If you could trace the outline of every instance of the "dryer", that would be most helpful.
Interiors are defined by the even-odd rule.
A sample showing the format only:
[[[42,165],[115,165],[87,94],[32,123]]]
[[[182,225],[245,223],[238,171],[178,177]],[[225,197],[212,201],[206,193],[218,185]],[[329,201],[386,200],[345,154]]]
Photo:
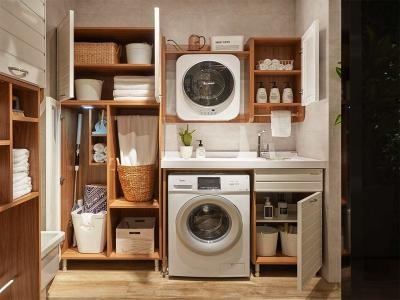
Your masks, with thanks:
[[[190,54],[179,57],[176,63],[176,109],[178,117],[183,120],[190,121],[225,121],[233,119],[239,115],[240,109],[240,61],[236,56],[228,54]]]
[[[208,277],[250,277],[250,191],[249,174],[214,174],[210,175],[188,174],[170,174],[168,178],[168,270],[169,276]]]

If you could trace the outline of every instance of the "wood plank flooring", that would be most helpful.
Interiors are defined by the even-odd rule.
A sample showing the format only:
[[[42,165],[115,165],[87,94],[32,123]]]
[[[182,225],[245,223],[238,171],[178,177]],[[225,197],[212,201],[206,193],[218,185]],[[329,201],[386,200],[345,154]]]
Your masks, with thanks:
[[[113,266],[106,270],[99,270],[94,267],[88,270],[71,270],[64,272],[60,271],[54,280],[48,294],[48,299],[52,300],[79,299],[181,299],[279,299],[341,299],[341,292],[339,284],[330,284],[320,278],[315,278],[309,283],[304,291],[300,292],[296,290],[296,279],[291,272],[290,276],[279,274],[268,275],[264,273],[260,278],[251,277],[250,280],[236,279],[224,280],[174,279],[162,278],[159,273],[143,268],[136,270],[113,270]]]

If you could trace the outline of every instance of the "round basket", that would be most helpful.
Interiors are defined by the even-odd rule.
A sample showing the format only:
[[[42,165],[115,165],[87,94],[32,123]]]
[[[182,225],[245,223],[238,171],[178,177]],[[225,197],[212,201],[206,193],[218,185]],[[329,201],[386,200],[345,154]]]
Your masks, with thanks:
[[[119,178],[124,195],[125,199],[132,202],[143,202],[152,200],[153,194],[154,176],[154,172],[155,164],[148,165],[136,166],[122,166],[117,161],[117,167]]]

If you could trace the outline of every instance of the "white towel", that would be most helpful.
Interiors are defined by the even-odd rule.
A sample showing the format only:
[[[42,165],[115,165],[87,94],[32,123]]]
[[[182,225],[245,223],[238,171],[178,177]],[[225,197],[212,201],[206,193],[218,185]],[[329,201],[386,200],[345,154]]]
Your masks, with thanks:
[[[287,110],[272,110],[271,113],[271,124],[272,136],[275,137],[290,137],[291,133],[291,111]]]
[[[154,90],[155,88],[155,87],[154,83],[134,83],[126,82],[123,82],[119,83],[114,83],[114,89],[117,90]]]
[[[130,116],[117,116],[118,135],[120,152],[120,161],[122,165],[132,166],[154,164],[157,156],[157,148],[158,116],[150,116],[132,115]]]
[[[154,90],[114,90],[113,92],[113,96],[116,97],[135,97],[152,96],[154,99]]]
[[[106,162],[106,158],[107,158],[106,154],[103,152],[97,152],[93,154],[93,160],[98,163],[102,163]]]
[[[28,172],[19,172],[14,174],[13,175],[13,184],[15,184],[15,183],[28,177]]]
[[[104,152],[105,148],[105,145],[102,143],[97,143],[93,146],[93,150],[96,152]]]
[[[141,96],[143,97],[137,96],[134,97],[128,96],[121,97],[123,96],[119,97],[114,97],[114,100],[123,100],[140,101],[155,101],[155,97],[153,96]]]
[[[31,192],[32,190],[32,188],[27,188],[25,189],[20,191],[14,192],[13,193],[13,199],[19,198],[20,197]]]
[[[25,172],[29,172],[29,163],[26,163],[26,164],[19,166],[15,167],[14,165],[13,168],[13,173],[16,174],[14,173]]]
[[[154,83],[155,81],[155,77],[153,76],[115,76],[114,79],[114,83]]]
[[[28,159],[26,159],[28,158],[24,159],[18,162],[14,161],[13,162],[13,167],[18,167],[23,166],[27,164],[28,164]]]
[[[30,184],[22,184],[24,185],[14,186],[13,187],[13,193],[17,193],[18,192],[23,191],[29,188],[32,189],[32,185]]]
[[[13,149],[13,155],[14,159],[16,157],[28,155],[29,157],[29,150],[27,149]]]
[[[14,188],[18,187],[22,185],[30,185],[31,183],[31,177],[29,177],[27,176],[19,180],[14,182],[13,180],[13,188]]]

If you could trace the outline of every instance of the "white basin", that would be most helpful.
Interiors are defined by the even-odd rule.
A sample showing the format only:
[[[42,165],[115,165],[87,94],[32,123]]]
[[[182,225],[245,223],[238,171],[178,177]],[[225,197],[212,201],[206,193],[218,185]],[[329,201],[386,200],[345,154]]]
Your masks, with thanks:
[[[55,276],[59,268],[60,254],[59,245],[64,241],[65,237],[65,233],[61,231],[41,231],[41,290],[43,291]]]

